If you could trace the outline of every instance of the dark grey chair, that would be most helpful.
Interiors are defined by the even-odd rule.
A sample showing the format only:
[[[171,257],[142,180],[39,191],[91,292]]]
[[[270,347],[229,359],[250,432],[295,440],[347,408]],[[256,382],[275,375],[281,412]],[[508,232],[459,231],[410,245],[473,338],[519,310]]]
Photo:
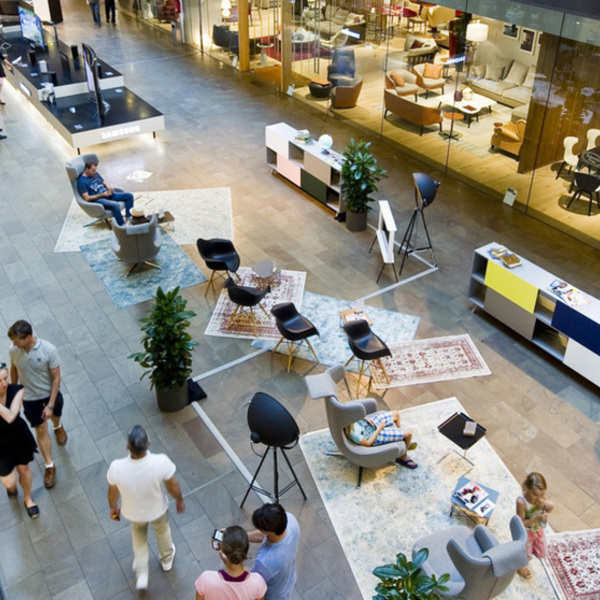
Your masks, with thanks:
[[[94,219],[94,220],[84,225],[86,227],[104,221],[110,229],[111,226],[112,211],[97,203],[85,201],[79,192],[77,179],[83,173],[86,162],[94,162],[97,164],[99,161],[97,154],[85,154],[71,159],[66,165],[66,169],[72,188],[75,200],[84,212]],[[124,189],[115,187],[115,192],[122,192]],[[126,203],[122,203],[124,209]]]
[[[233,273],[239,281],[237,273],[240,265],[240,258],[232,242],[229,240],[217,238],[206,240],[199,238],[196,243],[199,254],[204,261],[207,267],[211,270],[211,275],[205,293],[205,298],[213,282],[215,272],[221,272],[228,277],[228,273]]]
[[[363,468],[376,469],[393,463],[407,452],[406,444],[402,441],[367,447],[355,444],[346,436],[344,429],[348,426],[374,413],[378,412],[376,400],[368,398],[341,403],[337,397],[337,385],[345,376],[346,371],[342,364],[328,369],[323,373],[304,377],[310,396],[314,399],[323,398],[325,403],[327,419],[331,435],[341,455],[351,462],[359,467],[357,487],[361,485]]]
[[[327,79],[331,82],[334,87],[339,86],[353,86],[355,83],[356,62],[354,49],[350,47],[344,47],[340,48],[334,48],[332,52],[332,60],[327,71]]]
[[[130,275],[139,265],[144,264],[154,268],[161,269],[161,267],[151,262],[159,253],[162,241],[161,233],[158,227],[157,215],[153,214],[148,223],[144,223],[136,225],[119,225],[113,217],[111,222],[113,234],[112,239],[112,248],[118,258],[127,264],[134,264],[127,274]]]
[[[465,526],[457,526],[438,532],[433,533],[418,540],[413,547],[413,557],[421,548],[428,548],[429,556],[421,568],[426,575],[438,577],[445,573],[450,574],[450,580],[445,585],[450,589],[446,592],[437,592],[444,597],[455,597],[464,600],[490,600],[506,589],[514,577],[516,570],[528,564],[526,552],[527,532],[520,516],[514,515],[510,521],[510,528],[513,541],[500,544],[485,525],[479,525],[473,530]]]
[[[248,286],[241,286],[235,283],[230,276],[226,281],[224,285],[227,290],[229,298],[236,306],[235,310],[230,317],[227,326],[228,328],[237,315],[241,314],[245,308],[249,308],[250,320],[253,326],[255,334],[258,338],[258,331],[254,309],[258,305],[265,315],[269,317],[261,301],[271,290],[270,285],[263,289],[256,288]]]

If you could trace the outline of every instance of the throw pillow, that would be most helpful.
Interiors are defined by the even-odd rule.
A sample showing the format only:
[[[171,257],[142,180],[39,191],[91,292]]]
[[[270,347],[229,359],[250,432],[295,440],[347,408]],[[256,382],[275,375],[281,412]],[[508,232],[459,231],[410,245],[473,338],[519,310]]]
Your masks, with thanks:
[[[441,64],[425,63],[423,74],[423,78],[435,79],[439,79],[441,76],[443,65]]]
[[[394,83],[397,87],[402,87],[405,85],[405,81],[400,74],[399,74],[395,72],[390,72],[390,77]]]
[[[410,48],[411,49],[416,49],[420,48],[424,46],[424,43],[416,39],[415,39],[412,44]]]
[[[476,65],[472,67],[473,78],[485,78],[486,76],[486,65],[484,64],[482,65]]]
[[[532,66],[531,66],[523,83],[523,87],[531,88],[532,89],[534,85],[536,70],[535,65],[534,65]]]
[[[499,56],[495,56],[492,62],[492,64],[487,66],[486,74],[486,78],[493,81],[499,81],[503,79],[504,73],[507,66],[507,60]],[[511,61],[508,61],[508,66],[509,66]]]
[[[335,14],[335,15],[332,20],[334,24],[341,25],[343,26],[346,22],[347,19],[350,14],[350,12],[344,9],[340,8]]]
[[[521,86],[528,72],[528,66],[521,63],[517,61],[514,61],[509,71],[504,80],[505,82],[514,84],[517,86]]]

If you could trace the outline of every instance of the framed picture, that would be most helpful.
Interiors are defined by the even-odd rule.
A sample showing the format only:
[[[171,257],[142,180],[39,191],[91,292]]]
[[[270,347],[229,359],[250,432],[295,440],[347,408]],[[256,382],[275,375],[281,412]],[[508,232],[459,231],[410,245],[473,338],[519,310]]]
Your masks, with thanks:
[[[503,27],[503,36],[515,39],[519,39],[519,34],[520,28],[518,25],[505,23]]]
[[[534,53],[535,45],[536,31],[530,29],[522,28],[521,32],[520,41],[520,50],[528,53],[532,54]]]

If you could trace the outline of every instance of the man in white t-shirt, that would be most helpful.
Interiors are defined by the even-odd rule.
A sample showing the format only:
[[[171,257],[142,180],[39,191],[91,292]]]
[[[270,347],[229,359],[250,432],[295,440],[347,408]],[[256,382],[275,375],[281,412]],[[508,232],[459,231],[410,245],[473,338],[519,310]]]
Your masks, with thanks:
[[[173,543],[168,520],[168,501],[165,490],[175,499],[178,513],[184,513],[185,507],[180,486],[174,475],[176,470],[175,464],[164,454],[153,454],[148,451],[149,441],[147,433],[141,425],[135,425],[129,434],[127,448],[130,453],[128,457],[114,460],[109,467],[107,478],[109,485],[108,496],[111,518],[119,521],[121,513],[132,525],[132,540],[134,556],[133,568],[136,573],[136,590],[146,590],[148,585],[149,555],[147,537],[148,525],[152,526],[156,536],[161,564],[164,571],[170,571],[174,560],[176,549]],[[120,497],[121,508],[117,505]]]

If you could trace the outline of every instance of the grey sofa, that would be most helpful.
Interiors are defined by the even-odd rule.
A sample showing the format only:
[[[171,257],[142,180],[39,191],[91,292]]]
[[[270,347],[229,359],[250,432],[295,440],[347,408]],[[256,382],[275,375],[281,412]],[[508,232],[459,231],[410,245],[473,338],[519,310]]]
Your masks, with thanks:
[[[134,264],[127,274],[128,276],[135,270],[138,265],[143,264],[159,269],[162,268],[151,262],[159,253],[162,241],[160,229],[158,227],[158,221],[157,214],[153,214],[148,223],[133,225],[126,224],[121,227],[113,217],[112,222],[112,228],[113,232],[112,241],[112,248],[118,258],[127,264]]]
[[[426,574],[438,576],[445,573],[450,574],[450,579],[446,586],[450,589],[446,592],[438,592],[443,597],[451,597],[466,600],[488,600],[495,597],[507,588],[514,577],[516,570],[528,564],[526,552],[527,533],[520,516],[515,515],[510,519],[511,541],[500,544],[485,526],[479,524],[473,531],[467,526],[457,526],[425,536],[416,542],[413,547],[413,557],[421,548],[429,548],[429,557],[421,567]]]
[[[328,369],[322,374],[306,376],[305,381],[310,395],[313,399],[324,398],[328,423],[331,435],[340,453],[348,460],[359,467],[357,487],[360,487],[363,468],[369,468],[376,469],[390,464],[406,453],[406,445],[403,441],[368,447],[355,444],[349,440],[344,432],[344,428],[378,410],[376,401],[370,398],[340,403],[337,397],[337,385],[345,376],[345,366],[339,365]]]

